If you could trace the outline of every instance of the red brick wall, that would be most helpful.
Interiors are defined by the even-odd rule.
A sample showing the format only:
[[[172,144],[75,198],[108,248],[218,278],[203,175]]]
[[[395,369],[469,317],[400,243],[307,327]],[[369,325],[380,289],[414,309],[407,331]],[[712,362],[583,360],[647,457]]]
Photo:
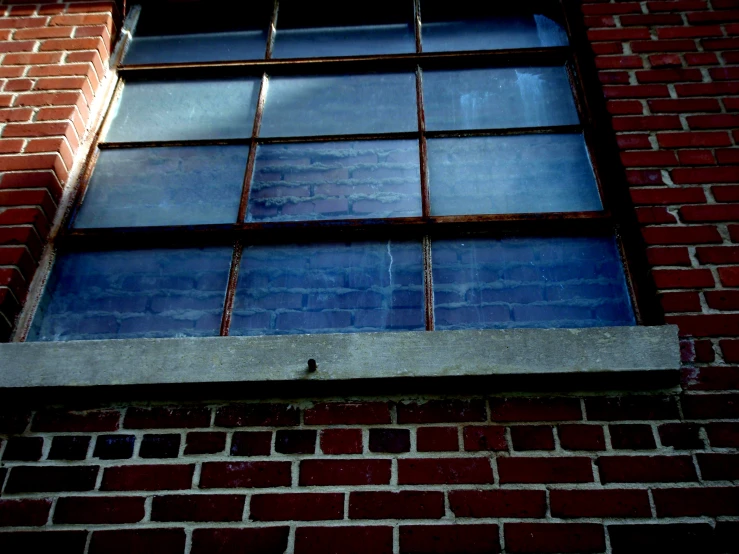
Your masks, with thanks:
[[[739,217],[739,131],[739,3],[735,0],[677,0],[666,2],[587,2],[583,9],[627,171],[628,183],[642,223],[667,320],[680,324],[685,365],[682,394],[605,393],[601,396],[479,396],[407,401],[391,396],[370,402],[315,399],[276,403],[171,405],[155,408],[127,404],[88,411],[0,406],[0,551],[60,549],[66,552],[243,552],[246,544],[256,552],[498,552],[739,552],[739,368],[739,291]],[[41,123],[45,113],[61,122],[55,144],[69,148],[82,137],[88,97],[105,64],[112,9],[109,4],[14,5],[0,22],[0,49],[30,48],[0,55],[2,119],[21,113],[25,125]],[[19,139],[14,121],[0,123],[2,148],[24,148],[0,154],[0,168],[9,169],[0,184],[0,252],[17,256],[0,264],[0,292],[6,329],[23,297],[72,161],[61,146],[44,155],[28,149],[45,138],[39,132]],[[45,71],[85,64],[73,90],[44,91]],[[28,28],[71,38],[97,36],[95,41],[60,43],[54,38],[23,36]],[[19,98],[59,99],[67,108],[56,112],[48,99],[27,107]],[[48,51],[60,58],[41,62],[37,56]],[[10,54],[34,55],[11,64]],[[77,18],[80,13],[94,13],[93,20]],[[74,19],[54,19],[64,10]]]
[[[7,340],[38,263],[61,197],[86,132],[93,98],[107,72],[107,65],[114,28],[115,7],[113,2],[75,2],[38,4],[24,1],[0,1],[0,341]]]

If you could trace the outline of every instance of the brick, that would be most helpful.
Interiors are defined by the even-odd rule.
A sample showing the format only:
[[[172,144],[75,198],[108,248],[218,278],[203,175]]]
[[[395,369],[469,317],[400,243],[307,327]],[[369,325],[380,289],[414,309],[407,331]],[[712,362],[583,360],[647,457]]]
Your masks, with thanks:
[[[667,313],[684,312],[702,312],[699,294],[696,292],[675,292],[673,293],[665,293],[659,295],[660,301],[664,311]]]
[[[276,432],[275,447],[276,452],[286,454],[311,454],[315,453],[317,434],[316,430],[280,430]]]
[[[651,426],[642,424],[629,424],[627,425],[610,425],[609,430],[612,447],[618,450],[645,450],[657,448]]]
[[[45,525],[48,519],[52,503],[50,499],[30,499],[10,500],[0,500],[0,527],[36,527]]]
[[[593,42],[623,40],[628,40],[649,39],[650,35],[649,30],[645,28],[623,29],[611,29],[589,30],[588,33],[588,38]]]
[[[626,167],[660,167],[677,165],[678,162],[675,153],[671,151],[657,151],[653,152],[623,152],[620,154],[622,162]]]
[[[614,4],[609,3],[599,4],[582,4],[582,12],[586,15],[615,15],[637,13],[641,13],[641,5],[637,2],[625,2]]]
[[[699,435],[700,427],[694,424],[676,423],[669,423],[658,426],[658,431],[662,445],[668,447],[672,447],[676,449],[704,449],[703,442]]]
[[[31,412],[24,410],[16,410],[6,407],[4,408],[0,408],[0,433],[5,434],[19,434],[24,432],[28,425],[31,419]]]
[[[487,518],[543,518],[546,513],[546,491],[534,490],[529,491],[523,490],[497,490],[477,491],[449,491],[449,498],[450,506],[456,517]]]
[[[721,282],[724,286],[733,287],[739,286],[739,268],[733,267],[722,267],[718,269],[719,277]]]
[[[201,528],[193,530],[191,554],[244,554],[246,545],[255,554],[283,554],[287,550],[289,527],[264,527],[260,528],[227,528],[205,529]]]
[[[344,495],[340,493],[326,494],[260,494],[251,496],[250,517],[253,521],[311,521],[344,519]]]
[[[506,552],[525,553],[565,553],[576,552],[580,553],[603,552],[605,548],[605,538],[603,526],[599,524],[521,523],[505,523],[504,530]]]
[[[679,39],[677,40],[662,40],[636,41],[631,43],[632,52],[637,54],[648,53],[684,52],[698,51],[695,41],[687,39]]]
[[[490,398],[491,421],[510,422],[533,422],[540,421],[544,422],[566,420],[582,420],[579,400],[570,398]]]
[[[647,518],[651,517],[651,510],[647,490],[552,490],[550,494],[551,512],[553,517],[566,518]]]
[[[692,129],[723,129],[721,128],[731,129],[736,128],[739,124],[739,115],[731,115],[724,114],[720,115],[695,115],[686,117],[689,127]]]
[[[725,150],[717,150],[716,153],[717,160],[719,164],[739,164],[739,149],[727,149]]]
[[[663,148],[704,147],[721,146],[731,146],[731,140],[727,132],[720,131],[716,132],[713,131],[709,132],[687,132],[665,133],[658,133],[657,138],[659,145]]]
[[[666,318],[666,322],[679,325],[681,336],[711,337],[716,336],[736,335],[739,334],[739,317],[733,314],[719,315],[703,314],[692,316],[670,316]]]
[[[390,484],[390,460],[322,460],[301,460],[300,465],[300,477],[299,482],[300,486],[357,485]]]
[[[210,427],[211,410],[207,408],[145,408],[129,407],[124,420],[124,428],[130,429],[189,428]]]
[[[243,404],[218,408],[216,412],[215,425],[219,427],[270,426],[297,426],[300,422],[300,410],[287,404]]]
[[[53,518],[54,524],[113,524],[134,523],[142,521],[145,515],[144,498],[140,497],[65,497],[58,499]]]
[[[290,462],[205,462],[203,466],[200,481],[200,488],[257,488],[291,486]]]
[[[0,122],[21,122],[30,120],[33,112],[31,108],[12,108],[10,109],[0,109]],[[20,139],[15,141],[2,141],[5,143],[13,143],[22,142]],[[9,149],[2,151],[9,153],[17,151]]]
[[[21,493],[80,491],[88,491],[93,490],[99,468],[95,466],[55,467],[16,466],[11,469],[4,490],[4,494]]]
[[[312,554],[316,553],[329,554],[344,554],[350,552],[354,554],[393,554],[393,536],[392,527],[384,526],[380,527],[372,526],[346,527],[297,527],[295,534],[295,554]]]
[[[736,541],[736,537],[739,532],[739,522],[731,521],[725,521],[716,523],[716,531],[715,535],[716,539],[716,547],[721,552],[726,552],[730,554],[736,554],[739,550]]]
[[[652,147],[648,134],[629,134],[627,135],[621,135],[617,136],[617,141],[618,145],[621,150],[642,149],[651,149]]]
[[[713,349],[713,346],[710,340],[700,340],[698,341],[693,341],[695,354],[695,361],[705,363],[711,363],[715,361],[715,353]]]
[[[0,532],[0,551],[10,553],[56,551],[66,554],[82,554],[86,551],[87,531],[28,531],[26,532]]]
[[[167,490],[179,490],[191,488],[194,469],[194,465],[133,465],[131,466],[113,467],[105,468],[100,490],[107,491],[144,491]]]
[[[153,499],[151,515],[151,520],[159,522],[229,522],[242,521],[245,499],[245,495],[200,495],[176,495],[158,496]]]
[[[362,439],[362,429],[323,429],[320,434],[320,443],[321,451],[325,454],[331,455],[348,454],[361,454],[363,450]]]
[[[739,419],[739,394],[734,394],[712,395],[685,395],[682,400],[683,414],[686,419]]]
[[[416,432],[417,451],[424,452],[458,451],[459,447],[458,429],[455,427],[419,427]]]
[[[665,396],[653,396],[612,397],[597,397],[585,399],[586,411],[590,421],[642,420],[647,419],[678,419],[679,415],[677,405],[674,398]]]
[[[452,459],[437,458],[433,459],[398,459],[398,482],[402,485],[431,484],[478,484],[493,483],[493,475],[489,460],[485,458],[462,458]]]
[[[43,443],[43,438],[39,437],[9,437],[2,459],[4,461],[39,461],[42,455]]]
[[[697,477],[692,460],[689,456],[610,456],[598,458],[597,462],[602,483],[638,483],[661,482],[685,482],[696,481]]]
[[[670,96],[669,90],[666,85],[632,85],[630,86],[604,86],[603,90],[606,98],[611,99],[626,99],[649,98],[665,98]]]
[[[711,65],[718,64],[718,59],[715,53],[700,52],[702,53],[693,53],[685,54],[685,59],[686,63],[690,66],[703,65]]]
[[[552,426],[515,426],[510,428],[513,449],[519,451],[542,450],[554,450],[555,446]]]
[[[118,430],[118,424],[120,417],[120,411],[98,411],[76,412],[57,411],[41,412],[36,414],[32,426],[33,432],[75,432],[79,433],[96,432],[110,432]]]
[[[159,554],[183,554],[185,547],[185,529],[170,528],[166,529],[148,529],[97,531],[93,531],[90,543],[89,554],[121,554],[135,552],[155,552]]]
[[[698,462],[703,480],[735,480],[739,479],[739,454],[729,454],[708,453],[697,455]]]
[[[719,37],[723,36],[723,32],[719,26],[683,26],[681,27],[666,27],[656,29],[657,35],[659,39],[699,38],[712,37]]]
[[[649,108],[652,113],[679,113],[702,112],[721,112],[721,107],[717,99],[711,98],[700,98],[698,99],[656,99],[648,101]]]
[[[581,457],[573,457],[569,458],[559,457],[535,458],[512,457],[510,458],[497,458],[500,483],[584,483],[593,481],[592,467],[589,458]]]
[[[637,56],[596,56],[596,66],[600,69],[641,69],[644,65],[641,57]]]
[[[99,435],[96,440],[93,456],[98,458],[107,460],[120,459],[130,459],[133,455],[135,439],[135,435]]]
[[[262,432],[234,432],[232,439],[230,454],[233,456],[268,456],[271,454],[272,442],[272,431],[264,431]]]
[[[410,451],[410,431],[406,429],[369,429],[369,448],[370,452],[376,452],[399,453]]]
[[[711,423],[705,426],[708,438],[712,447],[727,448],[739,448],[739,423]]]
[[[647,131],[670,130],[678,130],[682,129],[682,124],[678,116],[674,115],[652,115],[650,116],[622,116],[614,117],[612,122],[614,130],[619,131]]]
[[[500,552],[499,533],[498,525],[488,524],[473,525],[469,524],[457,525],[422,525],[412,526],[408,525],[400,527],[400,552],[404,554],[443,554],[450,553],[481,554],[496,553]]]
[[[595,425],[581,425],[574,424],[570,425],[562,425],[558,426],[558,433],[560,444],[564,449],[571,450],[596,451],[605,450],[605,442],[604,433],[602,427]]]
[[[226,433],[220,432],[189,432],[186,437],[185,455],[214,454],[224,452],[226,441]]]
[[[710,308],[718,310],[739,310],[739,291],[727,290],[720,290],[718,291],[706,291],[704,294],[707,303]],[[724,356],[725,360],[731,362],[733,358],[737,358],[735,361],[739,361],[739,359],[736,354],[732,353],[728,354],[724,350]]]
[[[715,488],[687,489],[654,489],[653,494],[658,517],[675,517],[726,516],[739,515],[739,488],[719,487]]]
[[[607,525],[613,554],[628,554],[652,552],[712,552],[712,527],[706,523],[692,524],[680,523],[660,525],[653,524],[645,525]]]
[[[701,264],[728,264],[739,263],[739,247],[698,247],[696,250],[696,254]]]
[[[715,284],[712,272],[707,269],[679,269],[675,270],[669,269],[654,269],[652,273],[656,286],[660,289],[710,288]]]
[[[700,368],[689,368],[683,372],[682,383],[685,388],[691,390],[702,390],[706,391],[719,390],[739,389],[739,368],[725,367],[704,367]]]
[[[57,436],[53,438],[51,447],[48,455],[48,459],[53,460],[84,460],[87,456],[91,437],[87,436]]]
[[[470,426],[463,429],[463,442],[465,451],[502,451],[507,450],[507,441],[505,435],[505,428],[501,426]]]
[[[682,58],[677,54],[657,54],[648,56],[650,64],[653,68],[682,67]],[[645,16],[648,17],[663,17],[661,16]],[[669,16],[674,17],[680,18],[680,16]]]
[[[715,199],[720,202],[734,202],[739,201],[739,187],[735,186],[716,186],[710,188],[713,194]]]
[[[414,403],[398,403],[397,408],[397,418],[399,424],[416,423],[436,423],[459,422],[480,422],[488,420],[483,400],[473,399],[475,400],[432,400],[422,404]]]
[[[715,82],[711,83],[692,83],[678,84],[674,86],[676,92],[679,97],[701,96],[719,96],[735,94],[739,91],[739,83],[727,82]]]
[[[141,443],[139,451],[139,457],[144,458],[175,458],[179,455],[181,436],[178,434],[145,434]]]
[[[387,491],[352,492],[350,496],[349,515],[350,519],[441,519],[444,515],[444,496],[442,492],[416,491],[391,492]]]
[[[357,402],[355,403],[319,403],[305,410],[304,421],[306,425],[358,425],[387,424],[391,422],[388,402]]]
[[[636,71],[635,74],[638,82],[643,84],[660,83],[669,83],[689,81],[702,81],[702,74],[700,70],[696,69],[681,69],[656,69],[652,70]]]
[[[686,150],[678,152],[678,159],[681,165],[716,165],[716,160],[712,152],[707,150]]]

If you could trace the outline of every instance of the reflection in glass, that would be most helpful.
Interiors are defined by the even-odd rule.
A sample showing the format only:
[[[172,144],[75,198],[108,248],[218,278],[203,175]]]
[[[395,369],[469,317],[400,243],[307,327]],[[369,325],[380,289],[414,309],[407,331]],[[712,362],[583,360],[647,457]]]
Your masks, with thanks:
[[[142,64],[188,62],[223,61],[264,59],[266,49],[266,32],[257,30],[243,31],[153,36],[135,36],[124,58],[124,64]]]
[[[415,52],[415,41],[414,30],[409,24],[397,24],[330,27],[287,29],[278,29],[275,40],[274,58],[303,58],[410,53]]]
[[[566,46],[568,42],[565,30],[556,22],[544,15],[537,14],[525,16],[504,16],[473,20],[443,21],[424,21],[422,25],[422,48],[424,52],[488,50]]]
[[[423,256],[420,242],[389,242],[249,246],[244,248],[232,319],[231,335],[265,335],[311,333],[335,333],[369,331],[424,330]]]
[[[287,76],[270,78],[260,133],[262,137],[336,135],[417,131],[415,76],[411,73],[297,77]]]
[[[429,182],[432,215],[444,215],[594,211],[603,208],[582,134],[537,134],[509,136],[432,139],[428,140]]]
[[[421,216],[420,173],[418,142],[410,141],[375,141],[300,143],[263,145],[258,147],[253,178],[250,190],[247,221],[295,221],[325,219],[382,218]]]
[[[232,248],[210,247],[208,248],[70,252],[58,257],[36,315],[28,341],[50,341],[155,337],[218,336],[232,252]]]
[[[477,238],[432,241],[435,319],[435,329],[509,328],[522,327],[583,327],[636,325],[616,242],[612,237],[564,237],[528,238],[497,239]]]
[[[249,147],[238,145],[234,146],[206,146],[184,147],[140,148],[101,151],[82,205],[74,223],[75,228],[187,225],[236,223]]]
[[[151,81],[126,83],[109,132],[105,140],[109,142],[241,138],[251,136],[260,80],[256,78],[240,78],[184,81]]]
[[[551,126],[575,124],[579,121],[565,67],[547,67],[505,68],[432,71],[425,71],[423,75],[424,101],[427,130],[448,130]]]

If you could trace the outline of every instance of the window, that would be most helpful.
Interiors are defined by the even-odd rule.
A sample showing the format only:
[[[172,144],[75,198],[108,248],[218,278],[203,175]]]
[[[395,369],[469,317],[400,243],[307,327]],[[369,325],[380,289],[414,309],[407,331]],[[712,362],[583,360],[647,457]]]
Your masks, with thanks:
[[[135,35],[119,69],[120,83],[71,217],[57,242],[57,258],[27,338],[40,341],[120,338],[531,327],[581,327],[633,325],[640,321],[622,262],[622,220],[601,167],[603,152],[583,93],[564,15],[556,2],[528,2],[516,10],[501,11],[500,3],[407,1],[375,2],[370,5],[284,0],[243,5],[236,16],[206,16],[220,11],[191,9],[191,19],[165,17],[169,3],[144,4]]]

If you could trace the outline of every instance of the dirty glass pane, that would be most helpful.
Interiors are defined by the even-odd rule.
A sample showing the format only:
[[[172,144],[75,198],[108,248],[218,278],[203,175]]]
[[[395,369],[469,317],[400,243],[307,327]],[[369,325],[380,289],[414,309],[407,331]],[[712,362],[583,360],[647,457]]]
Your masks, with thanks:
[[[258,30],[243,31],[153,36],[135,36],[124,58],[124,64],[139,64],[216,61],[245,60],[264,59],[266,50],[266,32]]]
[[[429,181],[432,215],[444,215],[594,211],[603,208],[582,134],[543,134],[513,136],[433,139],[428,141]]]
[[[413,28],[407,24],[389,24],[387,25],[376,25],[287,29],[278,29],[275,40],[274,58],[302,58],[409,53],[415,52],[415,38]]]
[[[417,131],[415,76],[411,73],[365,74],[364,75],[275,77],[270,79],[260,134],[264,137],[383,133]]]
[[[451,130],[551,126],[575,124],[579,121],[565,67],[551,67],[475,69],[435,71],[425,71],[423,75],[424,101],[427,130]]]
[[[335,333],[368,331],[424,330],[423,256],[420,242],[390,242],[382,242],[249,246],[244,248],[235,299],[231,335],[265,335],[311,333]]]
[[[105,140],[110,142],[238,138],[251,137],[260,80],[255,78],[205,80],[128,82],[125,86],[108,134]]]
[[[371,141],[304,143],[262,145],[258,147],[254,172],[249,197],[247,221],[298,221],[307,220],[405,217],[421,215],[420,171],[418,141]]]
[[[231,247],[210,247],[206,248],[74,252],[60,255],[54,266],[28,340],[47,341],[157,337],[218,336],[232,252]]]
[[[568,42],[566,33],[562,26],[545,15],[505,16],[476,19],[437,21],[429,21],[424,18],[423,2],[422,5],[422,48],[424,52],[486,50],[566,46]]]
[[[432,241],[435,323],[435,329],[506,328],[524,327],[582,327],[636,325],[616,243],[612,237],[564,237],[528,238],[497,239],[475,238]]]
[[[140,148],[101,151],[81,208],[74,222],[74,228],[157,226],[236,223],[249,147],[237,144],[236,146],[215,146]]]

